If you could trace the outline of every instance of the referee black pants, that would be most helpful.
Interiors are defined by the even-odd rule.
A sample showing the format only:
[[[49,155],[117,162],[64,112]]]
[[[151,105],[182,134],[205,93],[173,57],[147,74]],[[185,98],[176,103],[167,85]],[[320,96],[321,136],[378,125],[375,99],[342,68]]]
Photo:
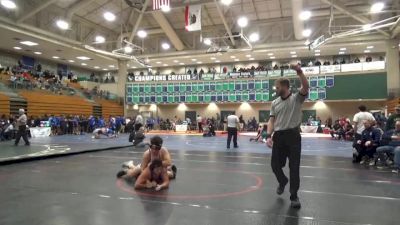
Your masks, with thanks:
[[[288,130],[280,131],[276,131],[273,136],[273,143],[271,161],[271,166],[274,173],[280,185],[285,185],[288,183],[288,179],[284,173],[282,169],[286,164],[287,158],[289,159],[290,179],[290,191],[292,200],[297,198],[297,193],[299,189],[300,183],[300,177],[299,172],[300,168],[301,148],[301,136],[298,128]]]
[[[230,148],[230,144],[233,136],[233,143],[235,148],[238,147],[237,140],[237,130],[238,132],[237,128],[233,127],[228,127],[227,129],[228,133],[227,144],[227,148]]]

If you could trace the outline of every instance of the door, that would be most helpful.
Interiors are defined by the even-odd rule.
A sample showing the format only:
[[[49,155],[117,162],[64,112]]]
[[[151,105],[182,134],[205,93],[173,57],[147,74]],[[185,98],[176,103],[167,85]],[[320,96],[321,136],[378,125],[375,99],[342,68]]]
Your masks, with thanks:
[[[226,118],[231,114],[235,114],[235,111],[221,111],[221,120],[222,118],[225,122],[226,120]]]
[[[305,110],[301,111],[303,112],[302,122],[305,123],[307,122],[310,116],[312,116],[315,121],[316,117],[316,110]]]

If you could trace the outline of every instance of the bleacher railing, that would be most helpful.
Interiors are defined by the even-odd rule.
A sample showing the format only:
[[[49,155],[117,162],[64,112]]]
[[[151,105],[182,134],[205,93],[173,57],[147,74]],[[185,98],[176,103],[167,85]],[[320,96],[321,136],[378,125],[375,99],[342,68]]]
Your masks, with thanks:
[[[271,70],[261,71],[252,71],[244,72],[212,73],[199,74],[193,75],[195,74],[161,75],[135,75],[133,79],[128,77],[128,82],[136,82],[169,81],[203,80],[220,80],[240,78],[247,78],[251,77],[260,78],[288,76],[292,76],[296,75],[296,71],[286,68],[282,69]],[[373,61],[375,62],[353,63],[348,64],[328,65],[315,66],[307,67],[303,67],[304,74],[310,76],[314,75],[327,74],[332,74],[352,72],[358,72],[378,70],[385,70],[385,61]]]

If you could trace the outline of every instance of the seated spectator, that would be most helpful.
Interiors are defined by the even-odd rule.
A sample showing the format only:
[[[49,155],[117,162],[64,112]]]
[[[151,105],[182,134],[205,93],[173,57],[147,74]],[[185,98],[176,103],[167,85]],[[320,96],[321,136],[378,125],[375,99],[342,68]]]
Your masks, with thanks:
[[[316,66],[321,66],[321,62],[318,60],[313,64]]]
[[[191,75],[192,73],[193,72],[189,69],[188,68],[187,74]]]
[[[277,64],[275,64],[273,68],[274,70],[278,70],[279,68]]]
[[[330,62],[328,61],[324,61],[323,65],[325,66],[330,65]]]
[[[339,65],[339,63],[336,59],[333,63],[333,65]]]
[[[138,177],[135,183],[135,188],[136,190],[143,189],[153,189],[153,187],[155,191],[159,191],[163,189],[167,189],[169,186],[169,178],[166,170],[163,166],[163,162],[159,159],[156,159],[144,169]]]
[[[345,127],[344,125],[343,140],[352,140],[352,139],[354,135],[354,129],[350,122],[346,122]]]
[[[395,129],[387,130],[383,136],[381,142],[381,146],[376,149],[377,155],[377,156],[373,162],[379,167],[389,166],[393,164],[392,157],[394,154],[394,158],[396,169],[393,171],[398,173],[398,171],[400,167],[400,121],[395,122]]]
[[[144,135],[145,131],[143,126],[139,128],[139,130],[135,133],[133,142],[133,146],[140,147],[144,147],[145,145],[146,144],[142,141],[145,139],[145,133]]]
[[[371,56],[367,56],[366,58],[366,62],[372,62],[372,57]]]
[[[369,161],[374,159],[374,154],[376,153],[376,149],[379,145],[381,137],[381,134],[379,130],[373,127],[374,121],[372,120],[368,120],[364,121],[364,123],[365,130],[362,132],[361,139],[356,142],[355,148],[357,152],[353,155],[353,163],[360,162],[361,165],[368,163]],[[373,161],[369,163],[373,165],[374,165]]]
[[[341,136],[343,136],[343,131],[344,131],[342,126],[340,124],[339,120],[336,120],[334,123],[334,124],[330,132],[330,133],[332,137],[332,138],[336,139],[335,135],[337,135],[338,140],[340,140]]]
[[[360,63],[360,59],[357,57],[354,59],[354,63]]]
[[[340,63],[341,64],[346,64],[346,62],[344,58],[343,58]]]
[[[2,141],[11,140],[13,138],[14,134],[15,123],[13,119],[10,118],[10,121],[6,121],[6,122],[0,131],[0,140]]]

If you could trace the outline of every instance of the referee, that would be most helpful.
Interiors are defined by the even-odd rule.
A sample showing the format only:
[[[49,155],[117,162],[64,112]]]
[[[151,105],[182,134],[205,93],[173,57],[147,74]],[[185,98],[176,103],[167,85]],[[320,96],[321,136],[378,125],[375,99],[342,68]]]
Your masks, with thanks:
[[[282,169],[285,166],[287,158],[289,159],[290,177],[290,192],[291,208],[302,208],[297,194],[300,184],[300,179],[299,175],[301,152],[301,145],[300,126],[302,119],[302,104],[305,100],[308,93],[309,86],[308,82],[301,69],[297,64],[291,68],[296,71],[302,86],[298,93],[291,93],[289,89],[290,85],[289,80],[285,78],[279,78],[275,83],[276,93],[279,97],[272,102],[270,114],[270,118],[268,123],[267,142],[267,146],[271,148],[272,146],[271,167],[279,183],[277,190],[277,194],[279,195],[283,194],[285,187],[288,182],[288,179],[285,175]],[[271,137],[273,132],[273,137]]]

